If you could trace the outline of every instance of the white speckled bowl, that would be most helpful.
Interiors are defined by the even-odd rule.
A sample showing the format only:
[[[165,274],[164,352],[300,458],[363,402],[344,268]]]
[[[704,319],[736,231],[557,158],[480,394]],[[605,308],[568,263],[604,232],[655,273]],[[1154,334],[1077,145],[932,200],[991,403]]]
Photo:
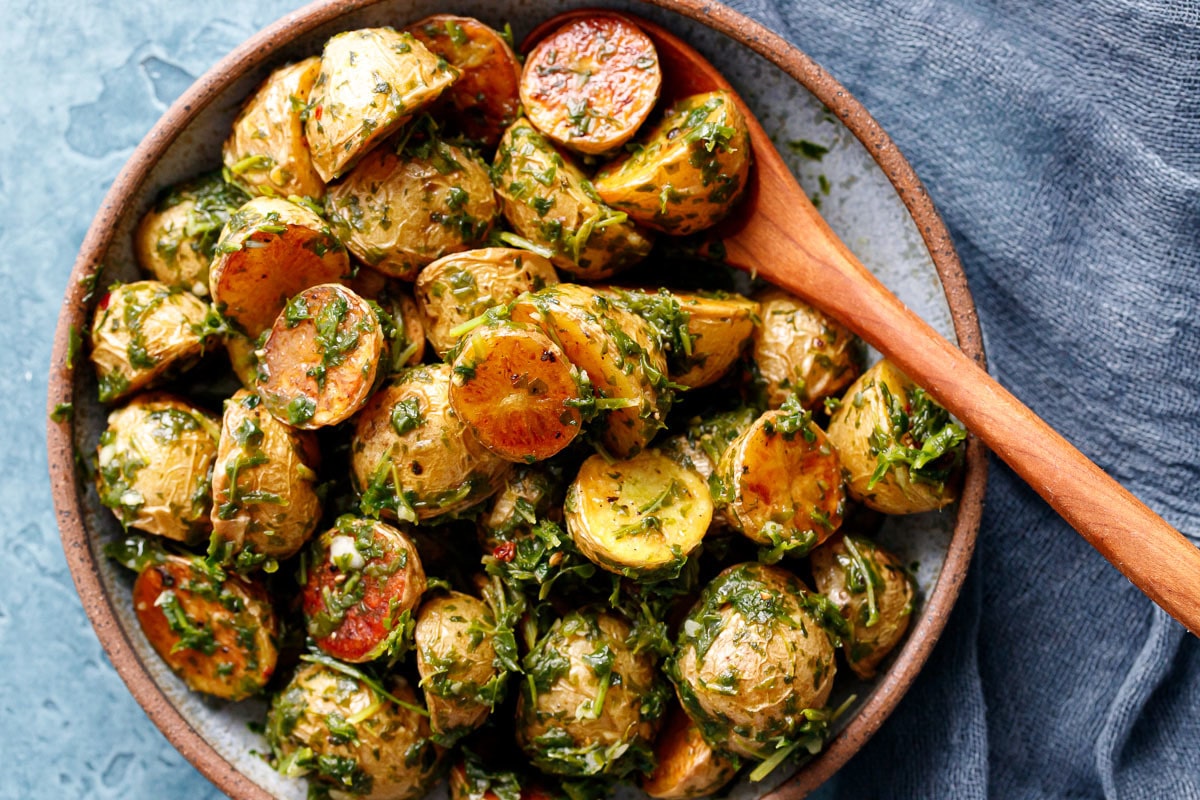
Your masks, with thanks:
[[[106,410],[97,402],[94,376],[82,357],[74,370],[67,360],[71,331],[86,331],[92,308],[82,281],[102,268],[104,282],[135,279],[131,231],[160,189],[218,166],[221,145],[241,101],[275,65],[319,52],[323,41],[337,31],[376,25],[400,25],[449,8],[433,0],[332,0],[313,4],[281,20],[242,45],[200,79],[172,107],[141,144],[112,187],[85,240],[68,289],[57,330],[48,404],[74,403],[74,419],[50,424],[48,445],[55,500],[66,554],[86,609],[116,668],[146,711],[184,755],[225,792],[236,798],[305,798],[304,783],[282,779],[251,751],[263,751],[265,742],[245,724],[263,718],[263,703],[221,704],[192,693],[162,663],[139,630],[130,602],[131,576],[100,553],[104,542],[120,533],[118,523],[76,471],[75,453],[91,454],[105,423]],[[654,0],[608,4],[645,16],[681,36],[707,56],[741,92],[833,228],[872,271],[911,308],[975,359],[983,360],[975,310],[948,235],[910,167],[862,107],[808,58],[759,25],[721,6],[699,0]],[[840,678],[834,701],[853,693],[858,698],[825,751],[795,769],[780,769],[764,784],[739,783],[731,797],[800,798],[827,779],[877,730],[919,671],[943,627],[967,569],[979,521],[985,474],[983,448],[971,441],[962,502],[940,513],[887,519],[879,539],[906,563],[916,563],[920,596],[908,638],[877,679],[867,684]],[[589,4],[572,0],[548,5],[524,0],[459,0],[451,10],[495,24],[511,22],[519,37],[551,14]],[[786,143],[805,139],[829,149],[819,161],[794,154]]]

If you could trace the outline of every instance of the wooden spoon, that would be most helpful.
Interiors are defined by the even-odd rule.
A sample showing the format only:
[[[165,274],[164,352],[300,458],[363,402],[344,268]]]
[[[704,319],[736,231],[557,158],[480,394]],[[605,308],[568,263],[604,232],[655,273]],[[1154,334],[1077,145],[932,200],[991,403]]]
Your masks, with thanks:
[[[754,272],[836,318],[887,357],[959,419],[1138,588],[1193,633],[1200,632],[1200,550],[1069,443],[976,364],[914,314],[861,263],[820,216],[745,103],[736,99],[748,123],[756,163],[738,214],[719,228],[727,264]],[[669,99],[719,89],[733,89],[714,66],[677,36],[644,19],[611,11],[577,10],[554,17],[536,28],[525,41],[524,49],[572,18],[602,14],[621,16],[641,28],[655,43],[664,75],[663,96]]]

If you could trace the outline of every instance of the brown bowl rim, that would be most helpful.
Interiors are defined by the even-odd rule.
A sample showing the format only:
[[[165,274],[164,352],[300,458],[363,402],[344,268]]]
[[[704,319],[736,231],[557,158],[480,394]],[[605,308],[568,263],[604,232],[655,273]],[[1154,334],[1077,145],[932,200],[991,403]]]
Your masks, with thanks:
[[[240,75],[269,59],[291,40],[347,13],[377,4],[383,0],[317,0],[276,21],[237,47],[200,77],[167,111],[134,151],[107,193],[85,237],[69,280],[56,330],[49,369],[47,412],[73,400],[73,369],[68,363],[72,331],[85,331],[86,278],[100,268],[115,234],[116,225],[154,164],[189,123]],[[908,162],[865,108],[838,82],[809,57],[764,26],[712,0],[640,0],[704,24],[751,49],[786,72],[823,102],[860,140],[887,177],[917,225],[945,291],[959,347],[982,367],[985,361],[977,312],[950,236],[930,197]],[[153,681],[121,627],[90,551],[75,463],[73,420],[48,421],[47,446],[51,486],[64,552],[83,607],[114,667],[145,712],[178,751],[223,792],[240,800],[270,800],[272,796],[227,762],[185,719]],[[981,517],[987,466],[983,445],[972,436],[968,443],[964,483],[954,530],[940,575],[902,649],[850,723],[815,757],[763,800],[798,800],[821,785],[855,754],[891,714],[927,660],[946,623],[970,564]]]

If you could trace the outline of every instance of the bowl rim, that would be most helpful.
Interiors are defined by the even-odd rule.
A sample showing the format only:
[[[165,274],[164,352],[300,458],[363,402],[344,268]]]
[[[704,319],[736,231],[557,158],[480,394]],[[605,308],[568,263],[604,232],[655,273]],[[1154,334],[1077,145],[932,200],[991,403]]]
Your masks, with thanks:
[[[243,73],[273,58],[290,41],[346,14],[373,6],[385,0],[317,0],[285,15],[242,43],[205,72],[175,101],[136,148],[110,187],[90,226],[70,274],[52,346],[47,395],[47,451],[52,494],[66,560],[85,611],[116,670],[139,705],[174,747],[221,791],[240,800],[271,800],[271,795],[228,762],[188,722],[156,685],[121,626],[90,550],[75,459],[74,422],[49,413],[73,399],[73,355],[86,324],[88,278],[101,268],[119,222],[152,168],[184,129]],[[761,24],[712,0],[637,0],[696,21],[753,50],[792,77],[825,104],[864,146],[888,179],[917,226],[943,287],[960,349],[982,367],[986,365],[978,314],[949,233],[916,173],[879,124],[843,86],[803,52]],[[968,438],[964,480],[955,524],[943,566],[921,614],[887,671],[844,730],[763,800],[798,800],[817,788],[847,762],[884,723],[918,675],[944,629],[970,565],[981,518],[987,468],[986,450],[973,435]]]

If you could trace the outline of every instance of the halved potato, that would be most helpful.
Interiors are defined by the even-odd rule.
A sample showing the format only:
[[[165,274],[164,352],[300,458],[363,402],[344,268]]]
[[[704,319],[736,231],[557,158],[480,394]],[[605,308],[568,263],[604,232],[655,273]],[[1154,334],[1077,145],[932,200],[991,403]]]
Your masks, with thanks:
[[[414,285],[414,293],[424,319],[426,333],[435,351],[442,358],[458,341],[457,329],[494,306],[507,304],[525,292],[534,292],[560,282],[549,259],[529,251],[510,248],[485,248],[445,256],[421,269]]]
[[[689,556],[699,547],[713,517],[713,505],[706,482],[694,471],[680,465],[655,450],[644,450],[631,459],[611,462],[598,455],[591,456],[583,464],[568,490],[564,506],[567,528],[580,552],[605,570],[640,580],[656,580],[676,577]]]
[[[342,32],[326,42],[321,58],[321,69],[311,92],[305,130],[314,168],[326,184],[342,175],[376,144],[429,105],[458,78],[459,72],[444,59],[432,53],[409,33],[386,28],[373,28]]]
[[[794,393],[805,408],[814,409],[827,397],[833,396],[850,384],[861,371],[862,344],[852,332],[828,316],[779,288],[770,288],[755,295],[761,306],[759,314],[762,323],[754,330],[752,356],[764,381],[768,406],[777,409]]]
[[[423,266],[447,254],[476,247],[486,239],[499,210],[487,168],[473,153],[434,138],[415,145],[411,144],[398,154],[389,147],[380,147],[368,154],[341,182],[330,187],[326,203],[331,223],[350,251],[370,267],[389,276],[412,281]]]
[[[649,115],[657,101],[663,78],[653,41],[632,22],[617,15],[599,14],[569,21],[541,40],[527,56],[520,86],[520,99],[533,125],[558,143],[589,155],[611,151],[629,141]]]
[[[207,412],[179,398],[164,394],[140,395],[109,415],[107,428],[100,438],[97,461],[96,482],[101,503],[113,510],[123,525],[189,544],[200,543],[211,529],[211,480],[220,431],[219,421]]]
[[[341,281],[350,277],[351,267],[345,248],[323,220],[308,208],[277,198],[259,197],[248,202],[232,215],[222,232],[210,273],[210,288],[213,302],[220,313],[252,340],[270,327],[289,299],[310,286]]]
[[[720,459],[716,474],[720,489],[719,503],[729,524],[757,543],[774,548],[777,555],[787,552],[803,555],[832,535],[842,523],[845,501],[838,453],[808,413],[794,406],[766,412],[729,445]]]
[[[202,354],[214,330],[210,325],[208,306],[192,294],[156,281],[141,281],[115,285],[98,301],[91,332],[91,357],[99,384],[99,400],[104,403],[111,403],[154,383],[157,379],[190,367]]]
[[[562,495],[565,482],[561,470],[552,464],[541,463],[532,465],[517,465],[508,474],[501,490],[496,494],[487,510],[478,517],[479,540],[486,554],[496,555],[497,548],[520,537],[540,520],[546,519],[561,522]]]
[[[410,25],[406,29],[432,52],[444,58],[460,72],[460,77],[439,99],[435,112],[450,134],[460,134],[488,148],[495,147],[505,130],[520,114],[519,86],[521,74],[521,64],[512,49],[500,34],[477,19],[438,13]]]
[[[384,332],[373,308],[353,291],[338,284],[322,284],[305,290],[290,300],[271,329],[259,355],[258,391],[266,409],[280,421],[301,429],[313,429],[342,423],[362,407],[375,387],[381,357],[386,349]]]
[[[455,412],[448,399],[451,371],[449,364],[411,368],[390,385],[377,392],[357,416],[351,448],[352,477],[361,496],[363,511],[373,516],[380,514],[413,522],[462,511],[485,500],[499,489],[510,464],[487,450]]]
[[[475,329],[469,334],[454,360],[449,395],[454,410],[489,450],[508,461],[531,463],[549,458],[561,451],[579,434],[582,426],[580,407],[584,398],[579,370],[569,362],[562,349],[536,326],[513,322],[498,322]]]
[[[242,700],[259,692],[271,678],[276,666],[279,625],[267,592],[258,580],[226,573],[198,558],[165,554],[140,572],[132,590],[133,607],[143,632],[160,657],[193,690],[229,700]]]
[[[276,420],[263,406],[258,396],[241,389],[226,402],[213,479],[213,540],[209,554],[244,571],[295,555],[312,535],[321,516],[321,503],[315,490],[319,457],[316,440],[313,433],[294,429]]]
[[[752,162],[749,135],[745,120],[728,91],[718,90],[684,98],[674,103],[649,133],[639,139],[635,150],[602,168],[595,177],[595,189],[605,202],[646,226],[674,235],[688,235],[712,226],[732,209],[745,187]]]
[[[690,719],[680,706],[674,704],[667,714],[665,724],[654,743],[656,762],[655,771],[640,781],[641,789],[650,796],[662,800],[691,800],[713,794],[731,781],[737,771],[738,763],[717,751],[705,741],[698,725]]]
[[[554,146],[526,120],[520,119],[508,128],[498,148],[493,166],[497,192],[501,199],[504,216],[517,233],[548,251],[555,266],[580,278],[594,280],[610,276],[642,260],[649,252],[653,243],[650,235],[628,220],[627,215],[605,206],[581,170],[555,150]]]
[[[400,530],[378,521],[345,515],[337,519],[334,527],[315,539],[307,552],[306,579],[301,596],[307,632],[317,647],[334,658],[351,663],[361,663],[386,656],[397,657],[404,654],[412,644],[412,627],[416,609],[426,588],[426,577],[417,548],[411,539]]]
[[[325,190],[324,181],[314,168],[304,134],[304,120],[308,114],[307,102],[321,67],[321,58],[314,56],[273,71],[243,106],[223,147],[223,160],[226,167],[244,183],[266,195],[322,197]]]

